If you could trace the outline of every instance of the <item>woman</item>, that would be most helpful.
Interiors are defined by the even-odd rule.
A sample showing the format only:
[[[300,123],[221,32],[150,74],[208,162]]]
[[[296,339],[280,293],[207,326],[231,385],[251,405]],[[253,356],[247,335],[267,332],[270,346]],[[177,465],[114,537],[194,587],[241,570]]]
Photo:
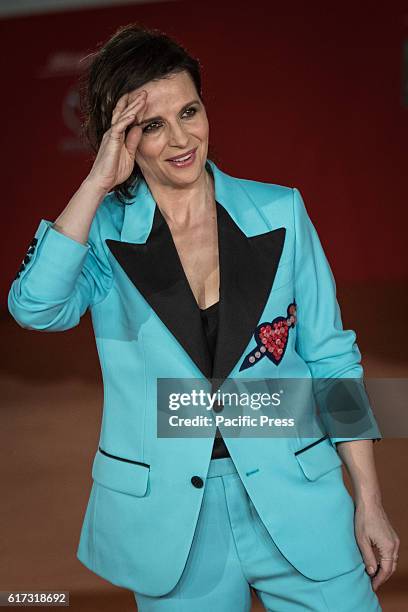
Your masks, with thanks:
[[[91,170],[55,223],[42,219],[9,294],[9,311],[23,328],[60,332],[76,325],[90,308],[104,381],[104,410],[100,440],[92,468],[93,481],[77,554],[87,567],[110,582],[133,590],[139,611],[249,611],[251,586],[268,610],[381,611],[375,590],[395,571],[399,541],[382,507],[371,442],[382,437],[368,408],[374,427],[336,431],[263,437],[228,436],[227,427],[215,426],[215,417],[228,412],[223,400],[212,402],[211,434],[183,436],[158,430],[169,415],[158,406],[159,379],[208,382],[214,392],[229,378],[244,386],[250,378],[266,383],[276,377],[310,380],[343,378],[363,380],[355,333],[342,327],[331,271],[298,189],[230,177],[208,158],[209,125],[202,97],[199,63],[178,44],[160,32],[132,25],[120,29],[95,55],[85,76],[83,93],[89,138],[97,154]],[[291,407],[315,424],[309,395],[301,393]],[[344,486],[341,467],[344,461],[354,487],[354,502]],[[373,546],[380,552],[378,565]]]

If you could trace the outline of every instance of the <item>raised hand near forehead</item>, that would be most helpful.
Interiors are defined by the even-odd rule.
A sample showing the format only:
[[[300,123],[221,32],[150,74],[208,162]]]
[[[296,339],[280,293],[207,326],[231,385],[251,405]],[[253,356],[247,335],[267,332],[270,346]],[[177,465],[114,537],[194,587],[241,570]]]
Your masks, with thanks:
[[[138,125],[142,119],[146,108],[147,92],[143,90],[134,95],[127,93],[120,97],[113,110],[110,128],[103,135],[99,149],[88,178],[101,189],[107,192],[111,191],[115,186],[122,183],[129,177],[133,170],[136,151],[142,136],[142,127]]]

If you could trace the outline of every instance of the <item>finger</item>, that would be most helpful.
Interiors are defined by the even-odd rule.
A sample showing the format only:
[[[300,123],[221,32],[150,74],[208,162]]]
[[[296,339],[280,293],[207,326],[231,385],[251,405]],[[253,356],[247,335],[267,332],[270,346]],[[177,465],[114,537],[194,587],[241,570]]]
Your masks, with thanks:
[[[393,560],[380,560],[380,564],[378,572],[372,581],[372,588],[375,590],[389,578],[392,574]]]
[[[123,114],[132,109],[135,105],[137,101],[138,100],[134,100],[130,105],[126,104],[125,105],[124,107],[121,107],[115,110],[112,114],[112,119],[111,124],[115,123]]]
[[[365,564],[367,573],[372,577],[375,575],[378,569],[378,565],[376,561],[368,561],[368,563],[365,559]]]
[[[129,104],[133,103],[138,97],[147,98],[147,91],[145,90],[141,90],[138,92],[133,96],[129,98]]]
[[[141,107],[137,109],[136,118],[136,124],[138,125],[142,122],[147,108],[146,103],[146,99]]]
[[[396,571],[397,567],[398,559],[398,555],[400,543],[398,536],[396,536],[395,540],[395,544],[393,554],[392,553],[393,561],[392,571],[393,573]]]
[[[360,538],[358,541],[359,546],[365,565],[367,572],[370,576],[374,575],[377,569],[377,560],[375,555],[371,544],[369,540]]]
[[[113,114],[117,114],[123,111],[128,103],[129,96],[129,92],[121,96],[114,107],[113,112]]]
[[[133,113],[127,117],[125,117],[119,121],[106,132],[107,139],[112,140],[119,141],[123,143],[126,129],[134,121],[135,117]]]
[[[115,125],[118,121],[121,121],[123,117],[128,115],[130,111],[131,113],[135,112],[135,114],[140,110],[145,102],[143,98],[138,98],[138,99],[134,101],[131,105],[127,106],[120,114],[114,115],[112,117],[112,121],[111,126]]]
[[[126,148],[131,158],[134,159],[136,152],[138,146],[141,138],[141,129],[134,129],[139,126],[134,125],[129,131],[126,138],[125,143]]]
[[[115,122],[119,118],[122,113],[127,112],[136,105],[142,101],[146,99],[147,92],[143,91],[138,93],[134,99],[130,101],[124,101],[124,104],[120,105],[119,107],[114,109],[112,116],[112,122]]]
[[[136,98],[129,103],[125,102],[121,105],[114,109],[113,114],[112,112],[112,117],[117,116],[115,117],[119,116],[124,112],[125,112],[134,106],[136,102],[141,98],[139,97]]]
[[[136,113],[137,112],[133,111],[125,115],[113,125],[111,127],[111,133],[114,134],[122,134],[130,124],[134,121],[136,116]]]

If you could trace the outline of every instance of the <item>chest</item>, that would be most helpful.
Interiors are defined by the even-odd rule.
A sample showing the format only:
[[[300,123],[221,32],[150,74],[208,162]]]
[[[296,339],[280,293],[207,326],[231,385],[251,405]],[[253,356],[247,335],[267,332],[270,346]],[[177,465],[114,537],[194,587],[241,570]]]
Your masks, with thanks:
[[[195,223],[187,228],[177,228],[169,224],[169,228],[183,269],[191,289],[200,308],[205,308],[219,300],[219,263],[218,240],[216,212],[204,221]]]

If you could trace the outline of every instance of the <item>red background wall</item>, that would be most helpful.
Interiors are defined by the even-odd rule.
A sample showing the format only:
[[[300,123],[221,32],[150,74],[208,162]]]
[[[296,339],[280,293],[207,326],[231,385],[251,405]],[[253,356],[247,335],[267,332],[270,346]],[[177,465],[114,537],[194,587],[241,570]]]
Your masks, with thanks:
[[[326,3],[219,2],[209,1],[205,3],[175,2],[75,11],[1,21],[0,51],[3,59],[1,108],[2,218],[1,258],[4,272],[1,280],[2,308],[6,307],[6,294],[41,218],[55,220],[90,168],[90,154],[79,146],[76,84],[80,58],[91,52],[97,42],[105,39],[120,25],[136,20],[174,36],[202,61],[204,94],[211,125],[211,144],[221,169],[235,176],[299,187],[338,281],[402,280],[408,277],[406,249],[407,198],[406,193],[406,147],[408,140],[408,109],[402,104],[402,59],[404,38],[408,38],[408,8],[401,2],[332,7]]]

